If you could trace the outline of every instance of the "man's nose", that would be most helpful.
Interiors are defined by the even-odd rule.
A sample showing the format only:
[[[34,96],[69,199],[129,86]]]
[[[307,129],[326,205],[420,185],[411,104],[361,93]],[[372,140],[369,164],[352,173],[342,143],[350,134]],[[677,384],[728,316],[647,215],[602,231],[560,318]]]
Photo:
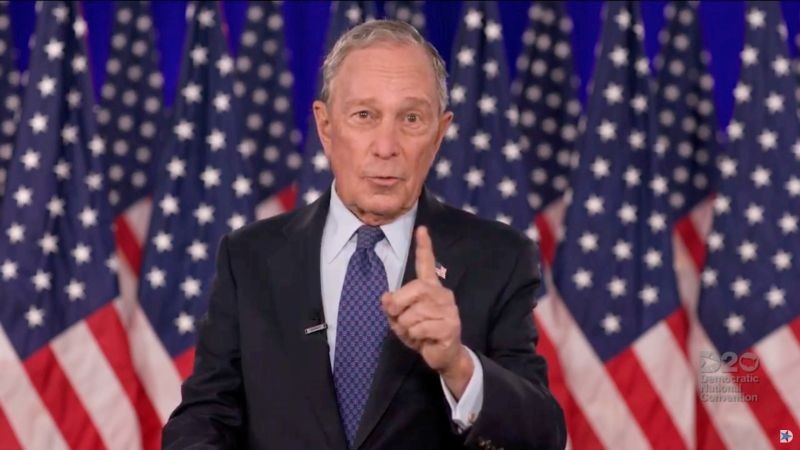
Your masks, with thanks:
[[[373,147],[373,151],[374,155],[380,158],[390,158],[397,155],[400,151],[399,134],[399,129],[397,125],[394,121],[389,120],[383,122],[378,128]]]

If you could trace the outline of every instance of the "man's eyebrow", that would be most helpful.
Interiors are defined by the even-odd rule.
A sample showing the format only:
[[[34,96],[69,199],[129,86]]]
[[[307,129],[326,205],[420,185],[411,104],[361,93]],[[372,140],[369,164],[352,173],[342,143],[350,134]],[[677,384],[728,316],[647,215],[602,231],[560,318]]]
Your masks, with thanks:
[[[369,97],[367,98],[360,98],[348,100],[344,102],[344,107],[347,108],[355,106],[365,105],[369,106],[373,105],[377,103],[377,99],[373,97]],[[428,100],[422,97],[406,97],[403,99],[403,103],[415,106],[421,105],[424,106],[433,107],[432,103]]]

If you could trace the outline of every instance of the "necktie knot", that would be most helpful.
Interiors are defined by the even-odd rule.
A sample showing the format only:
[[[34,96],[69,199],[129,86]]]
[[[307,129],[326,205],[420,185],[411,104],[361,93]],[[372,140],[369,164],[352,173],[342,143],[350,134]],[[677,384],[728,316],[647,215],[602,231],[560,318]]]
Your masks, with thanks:
[[[384,235],[380,227],[374,226],[362,225],[357,231],[357,249],[374,249],[375,245],[383,239]]]

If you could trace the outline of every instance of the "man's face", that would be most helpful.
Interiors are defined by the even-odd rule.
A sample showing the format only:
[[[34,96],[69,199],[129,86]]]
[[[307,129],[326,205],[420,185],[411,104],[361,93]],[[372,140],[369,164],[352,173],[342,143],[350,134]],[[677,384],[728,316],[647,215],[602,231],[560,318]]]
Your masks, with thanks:
[[[367,224],[376,225],[390,222],[412,207],[418,196],[446,129],[452,119],[452,113],[440,111],[434,71],[426,52],[417,46],[381,43],[367,48],[354,50],[346,56],[331,84],[328,103],[314,102],[314,113],[319,135],[334,174],[337,192],[346,206]]]

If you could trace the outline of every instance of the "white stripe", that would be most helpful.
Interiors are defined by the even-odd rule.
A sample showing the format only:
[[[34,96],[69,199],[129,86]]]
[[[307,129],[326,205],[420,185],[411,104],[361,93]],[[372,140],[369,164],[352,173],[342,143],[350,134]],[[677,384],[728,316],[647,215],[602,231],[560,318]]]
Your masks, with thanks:
[[[127,331],[133,363],[139,378],[163,425],[180,401],[180,388],[182,380],[171,358],[150,325],[135,296],[136,288],[136,278],[126,263],[120,264],[119,274],[121,291],[124,293],[115,305]],[[128,290],[124,286],[132,286],[132,290]]]
[[[51,342],[53,353],[95,426],[106,447],[110,449],[142,449],[141,434],[137,415],[119,380],[102,352],[85,322],[79,322],[69,328]]]
[[[137,201],[125,210],[122,216],[125,220],[133,232],[137,240],[137,243],[140,247],[145,240],[148,232],[149,223],[152,211],[152,201],[149,197]]]
[[[273,195],[259,203],[256,209],[256,218],[260,220],[272,217],[283,213],[287,211],[284,207],[277,195]]]
[[[643,450],[651,447],[613,381],[609,377],[604,365],[599,359],[561,299],[551,294],[540,300],[535,313],[554,346],[558,351],[566,385],[581,408],[585,416],[605,448],[620,450]]]
[[[755,449],[772,448],[771,442],[767,437],[752,411],[745,403],[735,402],[700,402],[705,408],[718,435],[728,448],[750,448]],[[694,372],[700,374],[699,367],[701,351],[716,351],[715,347],[708,337],[698,319],[697,313],[700,285],[699,275],[686,248],[680,239],[676,237],[673,241],[675,251],[676,269],[683,304],[689,318],[690,329],[688,342],[689,348],[690,362]],[[699,230],[709,230],[707,224],[699,223]]]
[[[695,448],[695,377],[684,354],[679,346],[666,322],[662,321],[640,337],[633,345],[633,350],[651,382],[652,386],[659,396],[660,400],[680,434],[687,448]]]
[[[755,347],[761,366],[768,375],[783,401],[792,414],[796,423],[800,423],[800,381],[800,345],[788,326],[783,326],[760,341]]]
[[[0,391],[0,404],[19,442],[23,448],[37,449],[67,449],[68,447],[47,408],[42,401],[36,389],[32,384],[25,370],[2,327],[0,327]]]

